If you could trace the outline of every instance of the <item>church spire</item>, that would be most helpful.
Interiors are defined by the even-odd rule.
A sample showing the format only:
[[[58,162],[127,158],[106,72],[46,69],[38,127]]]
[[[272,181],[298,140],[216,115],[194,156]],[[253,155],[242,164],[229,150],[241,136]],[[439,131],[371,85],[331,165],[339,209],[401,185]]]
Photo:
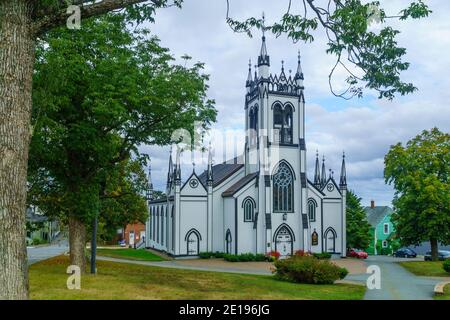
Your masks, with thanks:
[[[212,184],[213,180],[213,169],[212,158],[212,154],[211,141],[209,144],[208,165],[207,172],[207,180],[208,184]]]
[[[251,63],[251,59],[249,59],[248,70],[248,77],[246,82],[246,86],[247,88],[251,87],[253,81],[252,76]]]
[[[325,162],[325,158],[323,155],[322,164],[321,181],[321,187],[324,187],[326,183],[326,175]]]
[[[172,146],[170,147],[169,160],[169,166],[168,170],[167,179],[166,189],[169,190],[171,186],[173,175],[174,174],[173,169],[172,152]]]
[[[147,201],[149,201],[153,200],[153,185],[151,177],[151,163],[149,166],[148,179],[148,183],[147,187],[146,194]]]
[[[316,186],[320,186],[321,183],[320,178],[320,173],[319,156],[318,151],[316,151],[315,171],[314,178],[314,185]]]
[[[300,49],[298,52],[298,64],[296,73],[294,79],[297,83],[298,85],[302,85],[303,83],[304,77],[301,64],[301,60]]]
[[[176,186],[177,184],[181,184],[181,167],[180,162],[181,150],[177,148],[176,162],[175,169],[174,178]]]
[[[270,66],[270,60],[269,56],[267,52],[266,42],[265,33],[265,17],[263,12],[262,19],[262,24],[261,29],[262,27],[262,41],[260,53],[258,57],[258,67],[265,66]]]
[[[346,188],[347,184],[346,178],[346,174],[345,157],[345,152],[343,152],[342,164],[341,167],[340,184],[339,184],[342,189]]]

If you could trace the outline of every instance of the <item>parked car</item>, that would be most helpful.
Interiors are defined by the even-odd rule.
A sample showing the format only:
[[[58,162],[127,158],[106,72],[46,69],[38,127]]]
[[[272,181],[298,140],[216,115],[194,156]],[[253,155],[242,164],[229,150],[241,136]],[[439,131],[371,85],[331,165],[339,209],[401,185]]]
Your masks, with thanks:
[[[399,248],[394,254],[395,257],[410,258],[415,258],[417,255],[417,253],[411,249],[409,248]]]
[[[125,240],[121,240],[117,243],[122,247],[126,247],[126,241]]]
[[[350,249],[347,254],[347,256],[354,257],[360,259],[365,259],[369,256],[368,255],[365,251],[357,249]]]
[[[438,250],[438,259],[441,261],[445,260],[450,259],[450,251],[442,250]],[[429,251],[425,254],[424,259],[426,261],[432,261],[431,252],[432,251]]]

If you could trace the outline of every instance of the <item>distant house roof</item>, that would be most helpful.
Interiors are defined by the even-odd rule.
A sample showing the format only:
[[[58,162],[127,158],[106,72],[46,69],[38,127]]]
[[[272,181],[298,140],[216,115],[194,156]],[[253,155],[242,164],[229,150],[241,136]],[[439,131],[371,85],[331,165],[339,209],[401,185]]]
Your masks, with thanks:
[[[259,172],[255,172],[245,176],[239,180],[229,188],[225,191],[222,194],[223,197],[228,197],[233,195],[238,191],[245,186],[251,181],[258,176]]]
[[[36,214],[34,210],[32,208],[28,207],[26,210],[26,221],[32,223],[37,223],[44,222],[48,221],[48,218],[45,216],[40,214]]]
[[[376,227],[383,219],[385,216],[390,215],[394,212],[393,211],[390,207],[386,206],[376,206],[373,208],[369,206],[364,208],[368,222],[372,227]]]
[[[244,166],[243,164],[233,163],[222,163],[220,164],[215,165],[212,167],[213,171],[213,187],[215,187],[219,185],[235,173]],[[205,185],[207,184],[207,171],[205,171],[200,175],[198,177],[202,184]]]

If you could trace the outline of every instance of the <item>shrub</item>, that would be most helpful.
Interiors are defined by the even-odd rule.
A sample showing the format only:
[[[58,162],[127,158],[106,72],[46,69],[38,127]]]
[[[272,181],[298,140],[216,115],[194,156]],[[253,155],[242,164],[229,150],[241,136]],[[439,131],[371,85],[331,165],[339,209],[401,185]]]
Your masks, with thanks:
[[[443,269],[448,273],[450,273],[450,260],[448,259],[444,261],[443,264]]]
[[[222,252],[220,252],[216,251],[213,255],[213,257],[218,258],[222,258],[224,257],[224,253]]]
[[[202,259],[219,258],[223,258],[224,254],[225,253],[223,253],[216,251],[218,252],[201,252],[199,253],[199,257]]]
[[[224,260],[231,262],[239,262],[239,257],[238,255],[230,254],[224,254],[223,259],[224,257]]]
[[[263,254],[256,254],[255,257],[255,261],[261,262],[262,261],[266,261],[267,259],[267,257]]]
[[[212,253],[210,252],[200,252],[199,255],[200,258],[203,259],[210,259],[212,257]]]
[[[302,250],[296,250],[294,253],[295,256],[310,256],[311,254],[311,252]]]
[[[348,274],[347,269],[339,267],[326,260],[320,260],[311,256],[294,256],[283,260],[279,260],[275,262],[275,274],[278,279],[297,283],[318,284],[333,284],[337,279],[342,279]]]
[[[266,255],[268,256],[270,261],[274,261],[279,259],[280,255],[281,254],[277,251],[272,251]]]
[[[331,254],[327,252],[322,252],[324,253],[313,253],[313,256],[318,259],[321,260],[327,260],[331,258]]]

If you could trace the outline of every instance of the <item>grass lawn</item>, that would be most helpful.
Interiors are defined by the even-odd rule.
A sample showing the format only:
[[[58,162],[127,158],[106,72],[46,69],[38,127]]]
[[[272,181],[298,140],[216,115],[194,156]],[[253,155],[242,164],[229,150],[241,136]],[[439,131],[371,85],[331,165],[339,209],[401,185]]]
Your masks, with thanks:
[[[140,249],[140,250],[124,248],[125,249],[97,249],[97,256],[103,256],[115,258],[119,258],[132,260],[149,261],[163,261],[164,259],[159,256],[152,253],[146,250]]]
[[[31,265],[29,274],[30,280],[30,293],[31,299],[171,299],[355,299],[362,299],[365,291],[364,286],[346,284],[324,285],[315,285],[297,284],[279,281],[270,276],[265,276],[197,271],[154,267],[102,261],[98,261],[98,275],[84,275],[81,279],[81,290],[68,290],[66,286],[67,276],[66,269],[69,264],[68,257],[60,256]]]
[[[450,284],[447,284],[444,288],[444,295],[435,295],[434,298],[436,300],[450,300]]]
[[[401,266],[402,266],[414,274],[420,276],[446,277],[450,276],[450,274],[446,272],[443,268],[443,261],[409,261],[405,262],[399,262]]]

